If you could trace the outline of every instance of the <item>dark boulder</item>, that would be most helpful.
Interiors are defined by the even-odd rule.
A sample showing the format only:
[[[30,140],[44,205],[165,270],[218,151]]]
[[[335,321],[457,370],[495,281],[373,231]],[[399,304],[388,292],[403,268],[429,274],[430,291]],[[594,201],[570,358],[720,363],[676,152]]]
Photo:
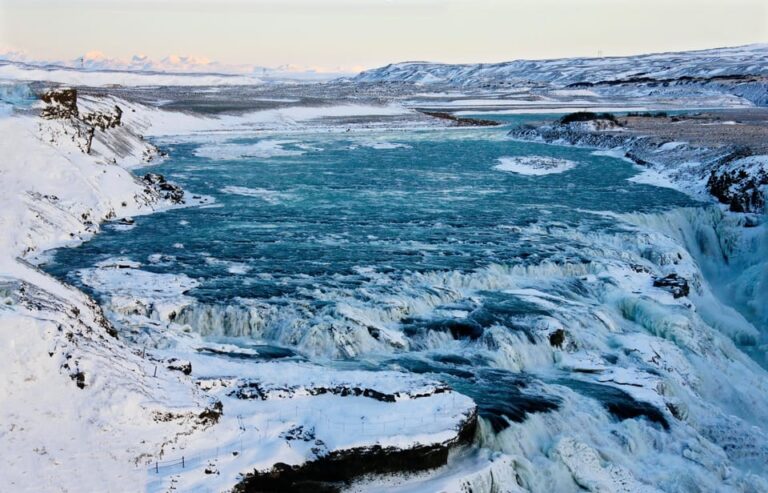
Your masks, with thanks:
[[[688,281],[674,273],[661,278],[654,278],[652,286],[661,288],[671,292],[674,298],[678,298],[688,296],[690,291]]]
[[[562,348],[563,344],[565,341],[565,331],[562,329],[557,329],[549,335],[549,341],[552,347]]]
[[[192,371],[192,367],[191,362],[186,360],[182,360],[175,358],[171,358],[166,361],[166,367],[171,370],[183,372],[186,375],[190,375]]]
[[[179,186],[169,183],[162,174],[154,173],[147,173],[143,178],[144,183],[157,192],[165,199],[175,204],[183,203],[184,192]]]

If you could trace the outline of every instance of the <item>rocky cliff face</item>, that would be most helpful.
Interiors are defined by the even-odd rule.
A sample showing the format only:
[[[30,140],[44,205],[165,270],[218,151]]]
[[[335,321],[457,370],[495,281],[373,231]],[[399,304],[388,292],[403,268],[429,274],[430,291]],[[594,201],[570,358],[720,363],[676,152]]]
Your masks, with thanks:
[[[737,151],[722,160],[720,164],[713,169],[707,182],[707,187],[710,193],[722,203],[728,204],[731,211],[738,212],[757,212],[764,211],[768,194],[768,159],[760,159],[765,157],[745,155],[749,151],[741,152]]]
[[[146,142],[132,127],[123,125],[123,110],[119,105],[104,101],[89,100],[85,104],[79,99],[77,89],[71,88],[58,88],[48,90],[40,94],[40,98],[45,104],[40,114],[43,119],[62,124],[58,126],[53,125],[41,126],[41,130],[49,131],[48,139],[54,141],[61,134],[66,135],[84,153],[91,154],[103,163],[133,162],[137,161],[147,163],[162,157],[163,153],[157,147]]]

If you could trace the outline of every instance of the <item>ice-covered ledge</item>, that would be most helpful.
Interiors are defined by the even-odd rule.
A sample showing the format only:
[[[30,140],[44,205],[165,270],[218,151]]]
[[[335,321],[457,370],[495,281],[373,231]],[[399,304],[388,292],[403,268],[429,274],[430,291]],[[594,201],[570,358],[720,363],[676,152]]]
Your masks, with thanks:
[[[445,465],[450,451],[472,440],[477,418],[476,407],[472,400],[439,383],[416,375],[387,371],[379,372],[335,370],[302,362],[289,361],[255,362],[242,353],[230,353],[220,350],[214,353],[201,351],[186,352],[191,366],[191,378],[205,392],[222,403],[224,414],[212,433],[201,433],[187,439],[182,447],[166,451],[169,462],[159,463],[156,470],[148,468],[155,489],[173,485],[183,490],[238,484],[236,491],[292,491],[322,487],[331,491],[362,475],[419,471]],[[188,467],[187,457],[199,462],[197,467]],[[184,467],[179,467],[180,457],[185,457]]]

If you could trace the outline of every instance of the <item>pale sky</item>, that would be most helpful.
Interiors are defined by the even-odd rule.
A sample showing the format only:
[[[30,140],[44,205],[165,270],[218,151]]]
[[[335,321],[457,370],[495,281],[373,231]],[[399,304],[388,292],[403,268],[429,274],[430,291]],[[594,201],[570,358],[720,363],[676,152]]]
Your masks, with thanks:
[[[597,55],[599,49],[604,56],[716,47],[768,41],[768,0],[539,0],[138,0],[0,0],[0,48],[25,51],[32,58],[49,60],[72,59],[95,49],[111,57],[128,58],[137,52],[158,59],[171,54],[204,57],[224,63],[275,66],[286,64],[348,70],[373,67],[397,61],[420,60],[451,62],[491,62],[525,58],[544,58]]]

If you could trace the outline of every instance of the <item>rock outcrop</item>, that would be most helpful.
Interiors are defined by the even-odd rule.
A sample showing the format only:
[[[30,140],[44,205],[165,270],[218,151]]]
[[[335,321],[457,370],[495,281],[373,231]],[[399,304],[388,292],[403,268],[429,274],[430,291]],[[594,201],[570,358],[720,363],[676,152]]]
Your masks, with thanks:
[[[146,173],[143,178],[144,183],[150,188],[159,193],[162,198],[169,201],[174,204],[184,203],[184,192],[179,186],[169,183],[162,174],[154,173]]]
[[[47,91],[40,95],[40,99],[48,105],[41,112],[42,117],[48,119],[54,119],[77,118],[79,114],[77,103],[77,90],[72,88],[66,88],[62,89],[52,89]]]
[[[49,125],[47,130],[53,134],[48,137],[51,141],[63,136],[70,138],[83,153],[95,156],[103,164],[119,164],[118,160],[128,163],[143,162],[150,162],[165,155],[157,147],[144,141],[141,135],[136,134],[136,129],[125,125],[123,119],[124,111],[119,104],[111,104],[107,101],[95,100],[86,96],[83,110],[76,88],[58,88],[45,91],[38,96],[46,105],[41,111],[41,118],[62,123],[62,128],[55,129]]]
[[[764,210],[766,203],[766,198],[768,187],[768,160],[761,161],[749,155],[749,150],[737,150],[725,159],[720,166],[713,169],[707,181],[707,187],[710,193],[722,203],[728,204],[731,211],[738,212],[758,212]]]
[[[672,294],[674,298],[680,298],[689,295],[690,291],[688,281],[684,278],[674,273],[663,277],[653,279],[653,286],[667,290]]]

